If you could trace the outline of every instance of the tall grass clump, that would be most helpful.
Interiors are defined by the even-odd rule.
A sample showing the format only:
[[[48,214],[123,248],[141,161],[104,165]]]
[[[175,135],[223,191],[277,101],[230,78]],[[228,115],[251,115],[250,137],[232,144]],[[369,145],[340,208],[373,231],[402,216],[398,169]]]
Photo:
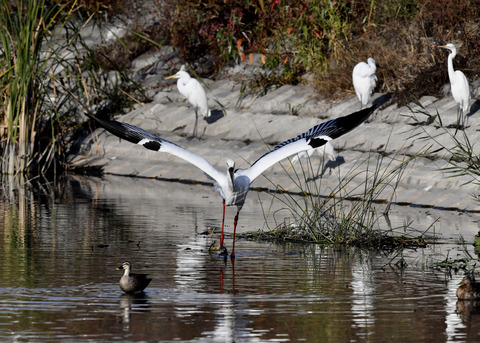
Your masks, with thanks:
[[[272,239],[279,242],[284,241],[298,241],[328,244],[342,244],[372,248],[389,248],[408,245],[413,246],[423,246],[423,241],[418,237],[408,237],[403,231],[398,235],[391,226],[388,216],[389,209],[407,168],[417,157],[422,156],[428,152],[429,147],[425,146],[414,156],[399,155],[389,156],[381,154],[366,153],[359,157],[352,166],[341,175],[338,169],[338,181],[332,189],[326,189],[322,184],[322,177],[309,161],[302,163],[289,172],[289,177],[300,191],[296,194],[288,192],[281,188],[274,194],[274,198],[284,203],[285,207],[291,215],[288,221],[282,223],[267,232],[262,232],[246,235],[250,238],[261,239]],[[385,218],[386,226],[383,231],[379,226],[381,218]],[[313,179],[308,176],[315,175]]]
[[[35,144],[41,125],[51,125],[52,118],[46,122],[40,111],[46,98],[46,92],[45,85],[49,77],[48,72],[48,56],[45,56],[44,44],[48,44],[47,36],[67,19],[71,14],[72,7],[65,5],[59,5],[44,0],[36,1],[31,0],[19,1],[15,3],[7,0],[0,0],[0,36],[2,53],[0,57],[2,65],[1,69],[2,105],[0,111],[2,130],[1,134],[2,172],[8,174],[25,173],[32,167],[41,151],[36,151]]]
[[[458,123],[458,117],[455,124],[445,125],[441,115],[438,111],[432,114],[424,107],[418,103],[420,109],[414,110],[411,109],[411,116],[415,121],[419,121],[418,116],[427,117],[432,124],[434,124],[437,129],[433,131],[426,130],[424,126],[421,126],[423,130],[423,134],[421,138],[432,143],[432,150],[436,151],[446,163],[445,167],[440,168],[449,178],[464,178],[462,185],[472,184],[480,186],[480,158],[477,135],[471,135],[472,131],[467,127],[459,128]],[[470,195],[477,201],[480,201],[480,193]]]
[[[63,137],[76,125],[77,104],[71,95],[75,94],[77,98],[87,99],[90,104],[97,105],[104,101],[117,106],[127,106],[125,99],[130,87],[135,88],[124,72],[103,73],[92,52],[93,47],[87,45],[82,37],[81,32],[87,25],[94,25],[93,16],[99,13],[88,14],[91,8],[80,5],[75,0],[60,2],[25,0],[15,2],[0,0],[0,85],[2,89],[1,96],[0,119],[1,126],[0,137],[1,170],[3,174],[15,175],[20,174],[54,174],[65,167]]]
[[[450,177],[455,177],[466,176],[468,180],[466,184],[471,183],[480,186],[480,156],[474,148],[474,145],[465,131],[461,130],[459,134],[455,135],[448,131],[445,132],[450,138],[452,142],[452,147],[444,147],[452,154],[448,161],[450,165],[443,169],[448,173]],[[480,194],[476,194],[475,198],[480,201]]]
[[[291,231],[294,236],[299,233],[308,241],[340,244],[361,245],[375,245],[374,240],[378,238],[375,234],[375,225],[384,213],[379,211],[379,204],[384,203],[394,195],[397,186],[408,164],[412,161],[414,157],[393,158],[382,156],[375,158],[371,156],[367,156],[358,160],[347,172],[344,176],[338,178],[338,185],[329,191],[327,195],[321,196],[324,191],[321,187],[321,179],[309,186],[300,184],[303,177],[299,175],[295,176],[299,181],[303,196],[300,204],[293,195],[283,194],[284,201],[293,215],[294,220],[291,225],[284,228]]]

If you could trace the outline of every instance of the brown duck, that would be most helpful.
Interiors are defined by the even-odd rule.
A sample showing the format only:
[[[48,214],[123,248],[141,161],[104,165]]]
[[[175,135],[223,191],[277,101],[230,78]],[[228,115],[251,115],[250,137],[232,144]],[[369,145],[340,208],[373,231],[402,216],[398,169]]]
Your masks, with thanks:
[[[143,292],[144,289],[148,286],[152,279],[148,278],[148,274],[142,274],[130,273],[132,266],[130,262],[126,261],[120,266],[115,269],[120,270],[124,269],[124,273],[119,282],[120,288],[126,293],[132,294],[137,293]]]
[[[465,277],[462,281],[456,292],[456,295],[459,300],[480,300],[480,283],[473,280],[468,277]]]

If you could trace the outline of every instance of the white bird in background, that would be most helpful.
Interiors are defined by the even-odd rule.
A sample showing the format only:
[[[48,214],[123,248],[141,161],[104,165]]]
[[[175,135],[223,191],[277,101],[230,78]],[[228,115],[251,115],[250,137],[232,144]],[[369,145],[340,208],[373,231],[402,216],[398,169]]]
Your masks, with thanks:
[[[463,72],[459,71],[460,70],[455,71],[453,67],[453,59],[456,55],[456,48],[454,44],[449,43],[444,46],[439,47],[444,48],[450,50],[451,52],[448,57],[448,73],[451,86],[451,92],[453,97],[455,101],[459,106],[458,113],[458,124],[462,119],[462,126],[464,123],[463,114],[466,114],[469,108],[470,98],[470,90],[468,81]]]
[[[208,106],[208,102],[207,97],[205,91],[200,83],[197,79],[191,77],[185,70],[185,66],[182,66],[180,70],[175,74],[168,77],[165,79],[177,78],[177,87],[179,91],[190,103],[194,107],[195,113],[195,124],[192,138],[197,136],[198,112],[205,118],[210,116],[211,112]]]
[[[227,250],[223,248],[224,232],[225,206],[237,206],[237,212],[234,219],[233,246],[232,245],[231,259],[235,256],[234,249],[236,229],[240,210],[244,204],[251,183],[267,169],[276,163],[290,156],[322,146],[331,140],[341,136],[353,129],[366,120],[379,105],[373,105],[372,107],[317,125],[294,138],[284,141],[262,156],[247,169],[235,169],[235,162],[231,159],[226,159],[226,173],[219,172],[205,159],[175,144],[132,125],[116,121],[99,119],[90,114],[86,115],[93,119],[108,131],[121,138],[151,150],[172,154],[194,165],[205,173],[213,182],[215,190],[223,200],[223,206],[222,229],[220,241],[220,248],[224,254]]]
[[[372,58],[368,58],[367,63],[363,62],[358,63],[354,68],[352,74],[353,83],[356,94],[361,103],[361,108],[365,108],[368,103],[371,95],[376,85],[377,77],[375,74],[377,69],[375,60]]]

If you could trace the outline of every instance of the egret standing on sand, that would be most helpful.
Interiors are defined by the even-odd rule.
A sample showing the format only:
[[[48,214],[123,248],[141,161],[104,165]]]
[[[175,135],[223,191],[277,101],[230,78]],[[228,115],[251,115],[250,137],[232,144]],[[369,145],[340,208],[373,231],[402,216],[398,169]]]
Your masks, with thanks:
[[[194,107],[195,113],[195,124],[192,138],[197,136],[198,112],[205,118],[210,116],[211,112],[208,106],[208,102],[207,97],[205,91],[200,83],[197,79],[191,77],[185,70],[185,66],[182,66],[180,70],[175,74],[168,77],[165,79],[177,78],[177,87],[179,91],[190,103]]]
[[[458,111],[458,123],[462,122],[462,126],[464,123],[464,117],[463,115],[467,113],[469,107],[470,97],[470,90],[468,81],[463,72],[459,71],[460,70],[455,71],[453,67],[453,59],[456,55],[456,49],[455,44],[449,43],[444,46],[439,47],[444,48],[450,50],[451,52],[448,57],[448,73],[451,86],[451,92],[453,97],[455,101],[459,106]]]
[[[226,159],[226,173],[219,172],[205,159],[168,141],[137,127],[122,122],[100,119],[86,114],[108,131],[121,138],[140,145],[150,150],[168,153],[176,156],[194,165],[205,173],[213,182],[215,190],[223,200],[223,207],[222,230],[220,241],[220,249],[226,253],[223,246],[224,234],[225,206],[237,206],[237,212],[234,219],[233,243],[230,257],[234,259],[234,252],[235,236],[239,213],[243,206],[251,183],[267,169],[283,159],[301,152],[321,147],[331,140],[341,136],[355,128],[367,119],[379,105],[373,105],[372,107],[317,125],[305,132],[278,145],[262,156],[247,169],[236,169],[234,160]]]
[[[358,63],[354,68],[352,74],[353,83],[356,94],[361,103],[361,108],[365,108],[368,103],[371,95],[376,85],[377,77],[375,74],[377,69],[375,60],[372,58],[368,58],[367,63],[363,62]]]

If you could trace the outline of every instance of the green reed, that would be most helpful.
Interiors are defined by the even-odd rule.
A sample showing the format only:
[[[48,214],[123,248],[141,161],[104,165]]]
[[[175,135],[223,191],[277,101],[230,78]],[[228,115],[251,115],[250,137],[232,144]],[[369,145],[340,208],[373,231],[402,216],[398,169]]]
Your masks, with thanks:
[[[48,38],[58,26],[63,24],[71,13],[71,8],[66,5],[56,5],[46,1],[25,0],[13,3],[7,0],[0,0],[0,39],[2,51],[0,58],[2,64],[0,76],[0,84],[2,88],[2,104],[0,115],[2,128],[1,137],[2,165],[2,172],[9,174],[24,173],[30,168],[35,157],[35,143],[39,125],[45,125],[44,120],[40,112],[47,95],[45,85],[48,78],[48,57],[44,53],[45,45],[49,43]]]

